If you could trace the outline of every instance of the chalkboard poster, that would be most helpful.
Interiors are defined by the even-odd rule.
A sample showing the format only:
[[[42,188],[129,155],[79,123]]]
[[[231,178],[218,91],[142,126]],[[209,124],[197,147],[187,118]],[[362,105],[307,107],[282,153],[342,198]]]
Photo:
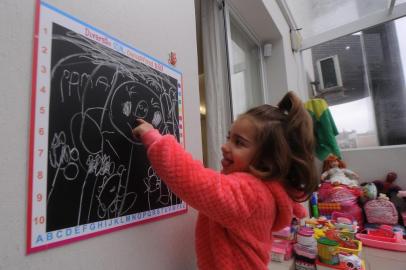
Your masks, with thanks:
[[[186,205],[169,190],[151,167],[142,144],[131,136],[131,132],[137,118],[145,119],[164,134],[172,134],[184,145],[182,98],[182,74],[174,68],[155,59],[93,27],[41,1],[37,12],[32,101],[30,152],[28,226],[27,253],[127,227],[164,216],[186,212]]]

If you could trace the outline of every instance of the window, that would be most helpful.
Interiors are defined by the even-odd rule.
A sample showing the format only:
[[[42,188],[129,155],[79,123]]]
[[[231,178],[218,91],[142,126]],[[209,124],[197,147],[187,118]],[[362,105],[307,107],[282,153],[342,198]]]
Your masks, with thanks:
[[[317,67],[318,75],[320,79],[320,83],[321,89],[328,89],[334,87],[342,86],[342,82],[340,69],[337,55],[333,55],[335,56],[328,57],[321,59],[317,60]]]
[[[264,103],[264,98],[261,80],[261,50],[254,36],[244,26],[240,19],[229,10],[228,8],[226,24],[228,28],[227,34],[228,38],[228,50],[230,74],[231,95],[233,119],[235,119],[251,107]]]
[[[308,39],[351,22],[356,21],[364,17],[380,11],[387,10],[389,6],[389,1],[381,0],[283,0],[286,2],[291,14],[293,14],[298,27],[302,29],[301,33],[304,39]]]
[[[312,62],[305,64],[308,76],[313,87],[313,91],[317,97],[324,98],[328,103],[340,134],[337,138],[341,148],[351,148],[375,146],[406,144],[406,88],[405,84],[406,72],[406,17],[404,17],[368,28],[356,33],[338,38],[312,47],[302,52],[305,59]]]

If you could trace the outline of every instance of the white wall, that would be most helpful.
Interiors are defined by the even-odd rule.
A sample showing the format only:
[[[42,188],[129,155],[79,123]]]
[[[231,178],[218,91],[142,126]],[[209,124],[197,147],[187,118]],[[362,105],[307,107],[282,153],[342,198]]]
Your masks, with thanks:
[[[385,180],[387,173],[392,171],[397,173],[398,177],[395,183],[402,187],[406,191],[406,145],[398,146],[380,147],[368,149],[363,149],[347,150],[342,152],[343,156],[343,160],[347,163],[348,168],[358,173],[361,178],[361,182],[365,182],[375,180]]]
[[[0,191],[0,269],[60,269],[106,269],[110,270],[141,269],[195,269],[194,240],[194,227],[196,212],[190,208],[187,214],[137,226],[127,229],[26,256],[25,252],[26,230],[28,144],[30,105],[33,32],[35,1],[1,0],[0,5],[0,78],[1,83],[0,114],[1,135],[0,146],[0,177],[2,184]],[[196,158],[201,159],[201,145],[195,23],[194,2],[186,0],[167,1],[163,0],[122,0],[118,1],[102,0],[62,1],[50,0],[49,3],[166,63],[169,51],[176,51],[178,60],[177,68],[183,72],[184,88],[186,147]]]
[[[301,72],[299,65],[301,61],[299,53],[292,53],[290,35],[290,29],[278,5],[275,0],[260,0],[268,13],[270,23],[263,25],[266,28],[271,28],[268,30],[271,34],[267,36],[268,40],[262,40],[272,44],[272,56],[265,58],[265,63],[267,71],[266,75],[268,80],[267,95],[267,101],[273,104],[277,103],[289,90],[294,91],[304,100],[308,97],[308,91],[303,82],[305,76]]]
[[[298,56],[292,53],[290,44],[289,27],[275,0],[227,0],[239,14],[245,23],[255,35],[258,40],[263,45],[268,43],[272,43],[272,56],[264,58],[265,76],[267,81],[265,97],[267,103],[276,104],[288,90],[296,91],[302,98],[303,96],[301,83],[299,79],[297,62]]]

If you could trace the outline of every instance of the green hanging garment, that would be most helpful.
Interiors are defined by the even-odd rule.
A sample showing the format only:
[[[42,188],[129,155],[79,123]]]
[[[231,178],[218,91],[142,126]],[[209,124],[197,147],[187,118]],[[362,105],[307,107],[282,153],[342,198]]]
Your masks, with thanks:
[[[305,107],[308,111],[312,117],[313,121],[315,138],[316,138],[316,155],[322,162],[329,154],[333,154],[341,159],[342,158],[341,153],[336,140],[335,136],[339,134],[335,124],[327,103],[324,99],[311,99],[305,103]]]

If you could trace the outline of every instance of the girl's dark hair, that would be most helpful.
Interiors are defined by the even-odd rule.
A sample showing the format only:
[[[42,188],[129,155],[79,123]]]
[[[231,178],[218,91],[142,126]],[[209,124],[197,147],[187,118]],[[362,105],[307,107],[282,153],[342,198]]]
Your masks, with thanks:
[[[257,127],[257,140],[259,144],[259,150],[250,168],[251,172],[264,180],[280,179],[287,190],[290,197],[296,201],[303,201],[309,198],[313,191],[317,189],[319,182],[316,172],[313,153],[314,149],[314,144],[313,125],[311,117],[304,107],[303,103],[294,93],[290,91],[282,98],[277,107],[269,105],[263,105],[253,108],[242,114],[239,118],[247,117],[253,120],[254,125]]]

